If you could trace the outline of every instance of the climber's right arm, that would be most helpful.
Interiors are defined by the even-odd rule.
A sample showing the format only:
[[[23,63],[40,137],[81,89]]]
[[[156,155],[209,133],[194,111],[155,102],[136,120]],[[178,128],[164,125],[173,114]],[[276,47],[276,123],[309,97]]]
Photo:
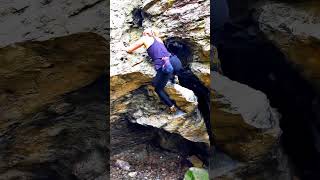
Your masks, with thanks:
[[[131,54],[131,53],[145,44],[144,41],[143,37],[142,39],[141,37],[139,40],[134,43],[126,49],[126,52]]]

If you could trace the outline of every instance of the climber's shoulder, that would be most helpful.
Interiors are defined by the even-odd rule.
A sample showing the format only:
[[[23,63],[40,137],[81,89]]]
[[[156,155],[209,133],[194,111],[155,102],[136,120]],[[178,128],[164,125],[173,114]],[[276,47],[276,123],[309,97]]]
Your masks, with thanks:
[[[154,39],[151,37],[147,36],[143,36],[142,35],[141,40],[145,46],[146,48],[150,46],[152,43],[153,45]]]
[[[161,38],[157,37],[155,37],[157,41],[158,41],[162,43],[164,43]]]

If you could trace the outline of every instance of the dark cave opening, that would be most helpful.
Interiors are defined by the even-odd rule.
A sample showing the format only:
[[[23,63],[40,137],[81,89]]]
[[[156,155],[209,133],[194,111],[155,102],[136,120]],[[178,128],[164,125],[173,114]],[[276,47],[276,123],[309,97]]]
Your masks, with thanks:
[[[179,74],[179,81],[180,85],[193,91],[196,96],[197,96],[198,102],[198,107],[201,114],[204,119],[209,136],[210,144],[213,144],[213,139],[211,130],[210,117],[210,92],[209,90],[190,69],[189,64],[194,61],[193,60],[192,44],[180,38],[174,37],[172,37],[165,40],[165,44],[169,52],[177,56],[181,61],[184,67],[184,70],[180,73]]]
[[[184,67],[184,68],[188,68],[189,64],[193,61],[193,55],[191,47],[192,47],[191,43],[190,43],[187,41],[180,38],[174,37],[170,37],[165,40],[165,42],[164,42],[168,50],[171,53],[178,56],[182,63]]]
[[[140,8],[135,8],[134,10],[133,8],[132,14],[133,22],[133,26],[138,27],[142,27],[142,26],[144,19],[149,17],[149,14],[145,12]]]
[[[313,108],[313,103],[317,96],[310,84],[304,80],[289,62],[279,49],[266,39],[255,24],[248,19],[244,22],[239,22],[239,26],[227,24],[219,38],[222,41],[217,46],[223,74],[231,79],[250,86],[265,93],[270,100],[272,106],[278,109],[282,116],[280,120],[280,126],[283,132],[281,139],[281,143],[283,147],[294,167],[294,172],[302,179],[320,179],[319,166],[320,168],[320,155],[315,146],[314,131],[311,129],[317,124],[316,119],[316,115]]]

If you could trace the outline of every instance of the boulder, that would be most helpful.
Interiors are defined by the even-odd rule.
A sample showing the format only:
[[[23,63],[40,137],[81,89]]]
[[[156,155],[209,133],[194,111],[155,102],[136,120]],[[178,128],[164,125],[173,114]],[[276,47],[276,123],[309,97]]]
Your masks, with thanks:
[[[236,159],[242,161],[258,161],[269,155],[272,149],[278,145],[281,132],[279,125],[279,116],[275,109],[271,107],[267,98],[262,92],[253,89],[247,86],[231,80],[215,72],[210,72],[213,80],[211,86],[213,93],[213,97],[211,107],[211,114],[213,114],[211,121],[216,139],[217,145],[223,149],[227,154]]]
[[[137,123],[146,126],[150,126],[162,129],[168,132],[178,134],[187,139],[194,142],[204,142],[209,144],[208,136],[204,122],[197,109],[197,99],[192,91],[186,89],[176,84],[177,85],[166,87],[166,90],[171,98],[175,100],[180,105],[179,107],[186,112],[186,115],[175,119],[172,115],[167,112],[167,108],[159,99],[152,87],[148,86],[140,88],[114,101],[111,105],[111,116],[117,117],[126,116],[133,123]]]
[[[106,46],[108,42],[102,37],[93,33],[81,33],[63,37],[57,38],[46,41],[37,41],[13,44],[0,49],[0,73],[1,77],[0,82],[0,119],[10,120],[23,118],[27,115],[38,111],[45,105],[62,95],[85,86],[91,83],[104,73],[108,62],[107,58],[108,54],[108,50]]]
[[[211,81],[210,72],[210,64],[201,63],[195,62],[194,62],[190,64],[191,71],[198,77],[201,82],[203,82],[204,85],[208,88],[210,88]]]
[[[211,109],[211,122],[217,147],[225,153],[217,151],[211,159],[212,164],[211,171],[213,177],[224,179],[249,178],[257,179],[261,178],[268,179],[290,179],[291,174],[288,165],[288,160],[281,147],[279,142],[281,134],[281,130],[279,126],[279,122],[280,116],[275,109],[271,107],[265,94],[246,85],[233,81],[217,72],[211,71],[212,82],[211,87],[212,92]]]
[[[70,93],[66,93],[62,96],[41,106],[40,110],[19,119],[1,119],[0,124],[1,145],[0,148],[0,179],[12,180],[15,179],[81,179],[106,179],[109,175],[108,169],[109,163],[108,138],[108,123],[106,123],[106,116],[107,114],[105,100],[107,98],[104,92],[107,84],[105,81],[105,75],[101,75],[98,80],[88,86],[81,88]],[[34,103],[38,103],[37,98],[41,98],[41,96],[33,99]]]
[[[310,83],[320,92],[320,86],[318,74],[320,66],[320,48],[319,44],[320,36],[320,27],[319,2],[313,1],[309,1],[294,3],[268,2],[257,4],[255,8],[257,12],[255,18],[257,19],[260,28],[267,38],[273,42],[287,57],[289,64],[293,67]]]

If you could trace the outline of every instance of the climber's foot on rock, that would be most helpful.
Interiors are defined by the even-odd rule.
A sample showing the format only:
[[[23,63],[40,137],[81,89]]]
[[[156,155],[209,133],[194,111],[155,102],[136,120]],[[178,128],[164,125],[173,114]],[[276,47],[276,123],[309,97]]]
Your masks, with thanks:
[[[174,105],[169,108],[169,113],[172,114],[176,112],[177,110],[177,109]]]
[[[178,118],[183,117],[186,113],[180,110],[177,110],[173,115],[174,120],[176,118]]]
[[[185,115],[186,113],[180,110],[176,107],[173,105],[173,106],[169,108],[169,112],[172,116],[173,119],[181,117]]]

